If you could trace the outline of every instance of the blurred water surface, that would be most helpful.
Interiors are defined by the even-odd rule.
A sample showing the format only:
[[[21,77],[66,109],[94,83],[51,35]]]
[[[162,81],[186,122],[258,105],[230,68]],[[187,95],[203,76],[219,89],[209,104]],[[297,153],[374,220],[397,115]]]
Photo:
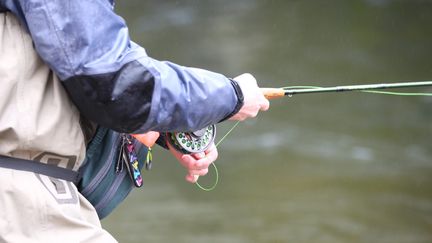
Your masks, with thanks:
[[[325,242],[432,242],[432,97],[401,97],[361,93],[306,95],[272,101],[270,110],[257,118],[243,123],[221,144],[217,163],[220,173],[220,182],[215,191],[205,192],[183,181],[184,171],[170,155],[160,148],[155,149],[153,170],[145,175],[143,188],[135,191],[102,225],[121,242]],[[432,80],[432,1],[374,0],[286,1],[282,0],[156,1],[117,1],[116,11],[127,20],[133,41],[143,45],[151,57],[220,72],[232,77],[244,72],[251,72],[256,76],[261,86],[274,87],[293,85],[318,85],[325,86],[423,80]],[[219,138],[234,124],[228,122],[218,126]],[[201,182],[208,185],[214,181],[214,173],[210,172]],[[432,92],[432,89],[422,88],[408,91]]]

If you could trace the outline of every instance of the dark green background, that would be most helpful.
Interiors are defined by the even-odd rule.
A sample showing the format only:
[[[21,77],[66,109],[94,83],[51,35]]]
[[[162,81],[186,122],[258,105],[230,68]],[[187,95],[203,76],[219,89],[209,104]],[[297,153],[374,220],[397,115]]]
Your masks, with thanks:
[[[169,153],[160,148],[155,149],[153,171],[144,173],[144,187],[134,191],[118,209],[102,223],[120,242],[330,242],[432,242],[432,97],[402,97],[360,93],[306,95],[272,101],[270,110],[249,121],[240,124],[219,148],[218,166],[221,181],[215,191],[205,192],[183,181],[185,172]],[[247,71],[256,76],[260,86],[275,87],[294,85],[316,85],[327,86],[406,81],[432,80],[432,1],[400,0],[285,1],[281,0],[155,1],[117,1],[116,11],[128,21],[132,39],[143,46],[151,57],[220,72],[232,77]],[[219,138],[234,124],[228,122],[218,126]],[[215,177],[211,171],[201,182],[210,185]],[[432,88],[409,89],[409,91],[432,92]]]

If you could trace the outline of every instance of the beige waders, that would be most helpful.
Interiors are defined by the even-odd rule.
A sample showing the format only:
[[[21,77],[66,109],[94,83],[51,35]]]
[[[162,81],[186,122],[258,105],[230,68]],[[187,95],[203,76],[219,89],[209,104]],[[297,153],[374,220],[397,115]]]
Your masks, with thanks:
[[[44,64],[35,51],[30,36],[11,13],[0,13],[0,155],[33,160],[75,170],[79,168],[85,156],[85,142],[80,123],[80,117],[77,110],[70,101],[60,82],[53,72]],[[0,168],[0,242],[14,242],[18,243],[35,242],[45,243],[56,242],[116,242],[111,235],[101,228],[100,222],[94,208],[77,190],[73,183],[25,171]]]

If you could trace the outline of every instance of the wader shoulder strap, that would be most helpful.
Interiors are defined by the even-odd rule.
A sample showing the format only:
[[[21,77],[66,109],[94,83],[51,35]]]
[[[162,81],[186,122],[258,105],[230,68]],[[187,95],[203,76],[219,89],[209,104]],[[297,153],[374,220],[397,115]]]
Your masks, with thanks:
[[[65,180],[70,181],[77,185],[80,179],[80,175],[78,172],[60,167],[48,164],[46,164],[35,161],[28,160],[9,157],[4,156],[0,156],[0,167],[19,170],[32,172],[56,178]]]

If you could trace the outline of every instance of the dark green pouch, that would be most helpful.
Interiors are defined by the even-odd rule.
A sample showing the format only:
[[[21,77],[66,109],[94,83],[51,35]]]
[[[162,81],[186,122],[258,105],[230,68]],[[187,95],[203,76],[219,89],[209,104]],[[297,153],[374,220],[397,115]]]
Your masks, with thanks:
[[[121,153],[123,140],[122,136],[126,136],[125,135],[103,127],[99,127],[96,132],[92,140],[88,146],[85,160],[79,171],[82,178],[77,186],[82,195],[90,201],[95,208],[100,219],[104,218],[116,208],[126,197],[130,192],[134,186],[134,182],[129,173],[127,167],[119,171],[117,167],[119,162],[121,163],[122,157]],[[142,170],[148,151],[147,147],[136,140],[129,137],[131,142],[135,149],[138,165],[139,172]]]

